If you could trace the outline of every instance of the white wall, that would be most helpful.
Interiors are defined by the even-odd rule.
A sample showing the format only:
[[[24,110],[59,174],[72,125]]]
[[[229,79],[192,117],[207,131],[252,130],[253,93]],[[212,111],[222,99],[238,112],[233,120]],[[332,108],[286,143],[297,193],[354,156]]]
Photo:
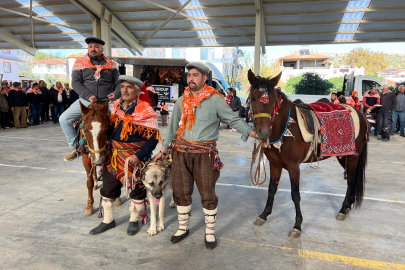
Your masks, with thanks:
[[[3,74],[3,80],[12,81],[19,81],[18,64],[18,62],[14,61],[11,60],[11,61],[4,59],[0,59],[0,74]],[[4,62],[6,62],[10,63],[11,69],[11,73],[5,73],[4,70]]]
[[[286,82],[287,82],[290,77],[299,76],[305,73],[310,72],[314,72],[318,74],[324,79],[329,79],[335,77],[343,77],[347,74],[350,74],[353,70],[355,76],[360,75],[364,76],[364,68],[349,68],[347,72],[342,72],[341,73],[340,68],[320,69],[319,68],[315,69],[283,69],[283,67],[281,67],[282,71],[281,81]]]

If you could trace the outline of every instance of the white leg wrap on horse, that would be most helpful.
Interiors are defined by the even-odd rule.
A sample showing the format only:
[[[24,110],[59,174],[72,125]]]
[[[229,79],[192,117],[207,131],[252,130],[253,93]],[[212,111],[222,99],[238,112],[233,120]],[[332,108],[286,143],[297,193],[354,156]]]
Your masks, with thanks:
[[[191,210],[191,205],[187,206],[177,206],[178,217],[179,223],[179,229],[174,235],[174,236],[178,236],[184,234],[188,228],[188,222],[189,214]]]
[[[116,201],[108,198],[102,197],[102,204],[104,211],[104,218],[103,223],[108,224],[112,222],[114,218],[113,217]]]
[[[130,218],[130,222],[137,222],[141,213],[141,212],[144,208],[144,200],[131,200],[131,206],[130,204],[129,210],[131,213]]]
[[[205,218],[206,228],[206,240],[209,242],[214,242],[215,240],[214,231],[215,233],[215,226],[216,220],[217,208],[216,208],[212,210],[208,210],[204,208],[203,209]]]

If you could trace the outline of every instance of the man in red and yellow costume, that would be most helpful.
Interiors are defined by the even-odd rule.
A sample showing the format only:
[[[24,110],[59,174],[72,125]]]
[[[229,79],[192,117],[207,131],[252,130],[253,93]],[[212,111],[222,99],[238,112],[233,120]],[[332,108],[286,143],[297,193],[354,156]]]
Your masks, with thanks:
[[[216,144],[218,138],[220,121],[224,122],[242,134],[242,140],[246,141],[248,136],[255,137],[255,131],[228,106],[224,98],[216,89],[205,84],[208,77],[209,70],[205,65],[198,63],[191,63],[186,66],[188,70],[187,79],[188,86],[181,97],[177,100],[162,148],[154,160],[163,159],[170,147],[172,152],[171,175],[173,186],[173,197],[177,206],[179,225],[179,229],[171,238],[171,243],[178,243],[189,235],[188,222],[188,217],[191,210],[193,188],[195,182],[200,193],[206,225],[205,244],[207,249],[212,249],[218,246],[214,232],[216,220],[218,200],[215,191],[215,186],[220,174],[219,170],[224,166],[219,159]]]
[[[157,116],[152,107],[146,89],[141,81],[133,77],[121,75],[118,80],[121,84],[121,98],[115,101],[111,113],[111,123],[114,128],[110,148],[107,154],[107,158],[102,173],[103,186],[100,192],[102,199],[102,204],[104,211],[104,220],[97,227],[90,231],[90,234],[98,234],[115,227],[115,222],[113,216],[116,200],[120,196],[122,186],[126,195],[131,198],[130,210],[131,214],[127,234],[134,235],[138,232],[138,220],[145,203],[146,191],[140,180],[140,171],[151,159],[152,152],[155,148],[159,140],[161,140],[158,128]],[[126,176],[126,166],[128,167]]]

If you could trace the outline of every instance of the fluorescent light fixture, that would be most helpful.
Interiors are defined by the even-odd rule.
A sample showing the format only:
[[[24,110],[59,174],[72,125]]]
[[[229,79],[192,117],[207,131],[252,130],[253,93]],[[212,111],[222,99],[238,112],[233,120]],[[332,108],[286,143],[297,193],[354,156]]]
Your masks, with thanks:
[[[185,11],[187,15],[194,17],[205,17],[205,15],[202,9],[194,9],[188,10],[186,9]],[[213,45],[217,44],[216,39],[214,38],[204,38],[199,40],[205,45]],[[214,35],[211,29],[205,29],[207,30],[203,30],[197,31],[198,36],[214,36]],[[191,20],[192,23],[194,27],[207,27],[207,24],[205,24],[199,21],[193,20]],[[198,0],[193,0],[187,5],[190,6],[201,6]],[[188,0],[179,0],[182,5]],[[209,22],[208,21],[204,19],[203,21]]]
[[[56,25],[57,29],[58,28],[63,32],[71,32],[66,35],[69,35],[73,40],[83,40],[86,38],[76,31],[64,26]],[[49,15],[53,13],[49,11],[46,8],[42,7],[34,7],[33,6],[32,11],[39,15]],[[61,19],[56,16],[50,16],[48,17],[44,17],[44,19],[52,23],[64,23]],[[15,0],[18,2],[23,5],[28,6],[30,5],[30,0]],[[81,45],[85,47],[88,45],[84,42],[77,42]],[[36,5],[39,4],[34,1],[31,4]]]
[[[348,6],[347,4],[346,10],[351,10],[364,9],[368,7],[370,3],[371,0],[360,0],[356,1],[349,1]],[[349,21],[360,21],[364,18],[365,12],[360,11],[362,12],[356,12],[344,13],[342,20],[342,22]],[[341,24],[338,31],[355,31],[359,28],[359,23],[354,23],[350,24]],[[345,34],[337,34],[335,38],[336,41],[346,41],[353,40],[355,34],[353,33],[349,33]]]

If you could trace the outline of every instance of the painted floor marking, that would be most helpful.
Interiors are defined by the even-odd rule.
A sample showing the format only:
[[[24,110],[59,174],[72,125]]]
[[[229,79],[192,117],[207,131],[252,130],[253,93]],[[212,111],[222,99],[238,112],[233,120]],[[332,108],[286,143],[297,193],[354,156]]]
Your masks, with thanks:
[[[251,247],[263,247],[276,248],[282,250],[296,251],[297,252],[294,256],[301,258],[314,259],[319,261],[323,261],[346,265],[385,270],[405,270],[405,264],[399,264],[360,258],[332,254],[313,251],[299,249],[273,245],[242,241],[230,239],[222,238],[218,238],[222,241],[227,241],[233,244],[238,244]]]
[[[24,166],[20,165],[16,165],[0,164],[0,166],[8,167],[25,168],[39,170],[46,170],[60,172],[65,172],[80,173],[85,174],[86,172],[85,171],[65,170],[51,169],[40,167]],[[268,188],[266,187],[260,187],[244,185],[232,184],[220,183],[216,183],[216,185],[223,186],[227,186],[244,188],[251,189],[268,190]],[[301,190],[300,193],[304,194],[323,195],[339,197],[343,197],[344,199],[345,195],[343,194],[339,194],[323,192],[311,191],[307,191]],[[390,200],[370,197],[364,197],[364,199],[368,200],[393,203],[405,204],[405,201]],[[276,191],[287,192],[291,192],[291,190],[287,189],[279,189]]]

